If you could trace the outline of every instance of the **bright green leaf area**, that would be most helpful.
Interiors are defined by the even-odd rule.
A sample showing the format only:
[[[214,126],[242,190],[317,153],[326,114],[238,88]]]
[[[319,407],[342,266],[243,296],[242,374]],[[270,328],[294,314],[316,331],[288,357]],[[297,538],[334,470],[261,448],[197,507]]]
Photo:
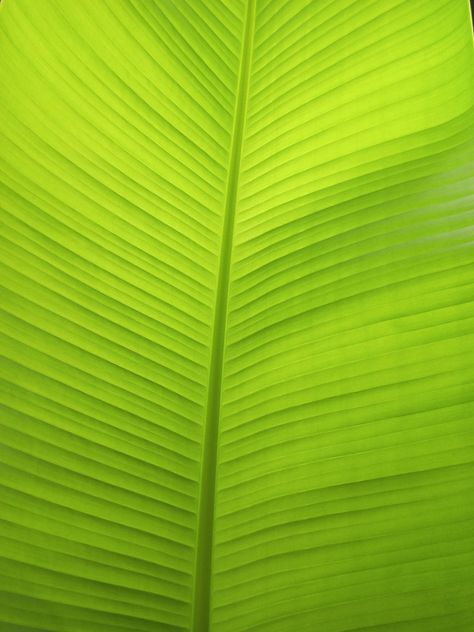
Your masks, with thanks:
[[[0,631],[7,632],[468,632],[474,630],[474,328],[474,53],[468,0],[3,0],[0,6],[1,266]]]

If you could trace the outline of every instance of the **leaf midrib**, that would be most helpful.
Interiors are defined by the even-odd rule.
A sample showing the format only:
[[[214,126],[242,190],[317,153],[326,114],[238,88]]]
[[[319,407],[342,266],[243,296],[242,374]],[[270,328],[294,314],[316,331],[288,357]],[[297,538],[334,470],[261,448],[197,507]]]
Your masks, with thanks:
[[[211,592],[212,554],[213,540],[218,437],[227,318],[230,270],[236,207],[244,129],[246,116],[250,69],[254,37],[255,17],[255,0],[247,0],[245,23],[241,54],[240,67],[226,189],[223,228],[219,262],[211,351],[201,470],[198,517],[192,610],[192,628],[194,632],[205,632],[209,631]]]

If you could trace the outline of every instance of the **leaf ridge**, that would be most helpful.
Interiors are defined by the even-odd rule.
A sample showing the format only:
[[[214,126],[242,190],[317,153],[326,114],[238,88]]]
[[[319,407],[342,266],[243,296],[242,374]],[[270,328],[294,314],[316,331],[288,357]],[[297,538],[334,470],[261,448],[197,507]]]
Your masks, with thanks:
[[[221,402],[222,381],[227,319],[230,271],[235,215],[246,114],[250,71],[255,25],[255,0],[248,0],[247,4],[241,56],[240,71],[236,102],[225,199],[225,205],[212,338],[208,390],[201,469],[200,485],[193,598],[193,632],[206,632],[209,628],[211,588],[212,551],[218,441],[218,430]]]

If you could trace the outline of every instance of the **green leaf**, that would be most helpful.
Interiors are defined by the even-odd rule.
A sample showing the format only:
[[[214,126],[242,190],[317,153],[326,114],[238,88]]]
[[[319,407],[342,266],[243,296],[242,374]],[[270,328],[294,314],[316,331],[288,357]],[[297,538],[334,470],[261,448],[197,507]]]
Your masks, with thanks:
[[[190,630],[194,632],[467,632],[473,628],[474,544],[473,334],[474,54],[468,0],[205,0],[4,0],[0,6],[1,262],[2,310],[1,412],[0,628],[4,632],[146,632]]]

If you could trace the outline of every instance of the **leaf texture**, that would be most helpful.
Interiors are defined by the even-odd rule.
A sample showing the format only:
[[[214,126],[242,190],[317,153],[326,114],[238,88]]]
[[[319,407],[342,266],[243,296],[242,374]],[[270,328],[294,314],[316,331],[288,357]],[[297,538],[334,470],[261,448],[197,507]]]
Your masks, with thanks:
[[[1,8],[2,95],[3,311],[2,416],[3,548],[2,581],[5,594],[2,612],[3,629],[88,630],[189,630],[193,586],[197,504],[218,259],[243,20],[235,10],[211,3],[96,2],[13,0]]]
[[[258,6],[233,260],[219,455],[213,613],[214,629],[230,631],[471,630],[472,554],[472,480],[472,354],[472,263],[473,55],[467,3],[461,2],[312,2],[308,3],[263,3]]]
[[[473,339],[474,55],[468,3],[464,0],[293,0],[177,0],[5,0],[0,7],[0,97],[2,245],[1,480],[0,630],[7,632],[213,631],[218,632],[467,632],[473,628]]]

